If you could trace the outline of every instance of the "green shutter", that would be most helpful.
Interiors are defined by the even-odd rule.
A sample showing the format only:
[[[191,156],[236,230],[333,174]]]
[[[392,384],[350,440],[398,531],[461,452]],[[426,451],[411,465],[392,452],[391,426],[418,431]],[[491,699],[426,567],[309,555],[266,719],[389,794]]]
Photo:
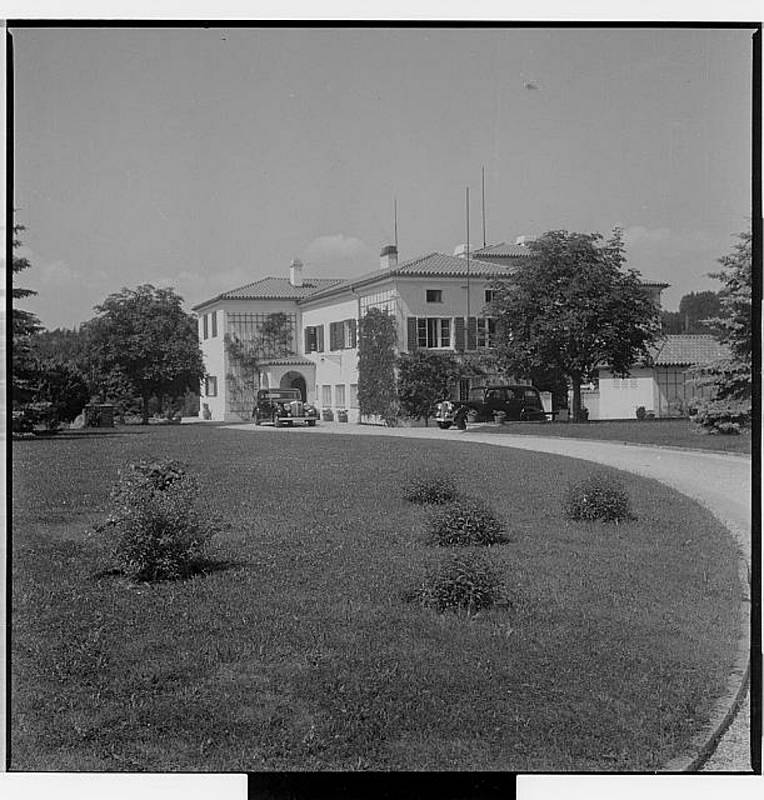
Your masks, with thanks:
[[[455,349],[462,352],[465,348],[465,321],[463,317],[455,317]]]
[[[467,350],[475,350],[477,347],[477,317],[469,317],[467,324]]]
[[[414,352],[417,348],[418,344],[417,337],[417,317],[407,317],[407,340],[409,352]]]

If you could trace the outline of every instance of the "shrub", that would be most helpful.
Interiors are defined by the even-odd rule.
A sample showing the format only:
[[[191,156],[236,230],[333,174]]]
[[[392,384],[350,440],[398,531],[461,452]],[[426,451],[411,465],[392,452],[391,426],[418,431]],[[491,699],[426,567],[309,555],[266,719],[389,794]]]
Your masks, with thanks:
[[[749,428],[751,423],[751,406],[750,401],[720,400],[713,400],[702,404],[692,409],[690,418],[693,423],[710,434],[735,435],[739,434],[742,429]]]
[[[567,516],[576,520],[597,520],[617,522],[633,518],[630,507],[630,499],[621,481],[615,477],[605,473],[595,472],[582,481],[569,486],[564,498],[564,510]]]
[[[644,406],[640,406],[636,408],[636,418],[641,421],[645,419],[646,415],[646,410]]]
[[[506,541],[504,527],[496,518],[490,509],[483,504],[470,498],[462,498],[449,503],[433,511],[428,522],[428,531],[432,539],[440,546],[467,545],[493,545]]]
[[[414,474],[407,478],[403,493],[404,499],[421,505],[432,504],[442,504],[454,501],[459,496],[453,476],[445,474]]]
[[[203,558],[205,548],[214,531],[209,515],[199,500],[199,488],[195,479],[188,474],[180,462],[170,460],[140,461],[130,465],[122,473],[110,496],[116,508],[108,521],[100,530],[107,531],[110,537],[113,555],[124,574],[135,580],[151,581],[186,577],[197,569]]]
[[[409,599],[420,603],[425,606],[434,608],[441,612],[451,609],[464,608],[471,614],[505,600],[501,581],[485,557],[474,553],[465,553],[453,557],[429,573],[420,584],[409,594]]]

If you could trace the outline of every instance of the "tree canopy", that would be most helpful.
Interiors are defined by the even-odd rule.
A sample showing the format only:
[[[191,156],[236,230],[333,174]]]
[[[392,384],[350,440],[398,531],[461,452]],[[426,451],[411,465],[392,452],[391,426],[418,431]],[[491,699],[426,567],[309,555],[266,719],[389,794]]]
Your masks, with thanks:
[[[721,304],[719,294],[710,290],[698,292],[691,292],[681,298],[678,311],[674,312],[668,311],[662,311],[662,322],[663,332],[667,334],[707,334],[712,331],[708,321],[721,313]]]
[[[34,290],[19,287],[16,282],[17,274],[31,267],[28,259],[17,254],[16,250],[23,245],[19,235],[26,229],[21,224],[13,226],[12,289],[12,298],[14,302],[12,310],[12,400],[14,408],[33,399],[38,387],[40,375],[39,365],[33,351],[33,337],[41,328],[39,320],[34,314],[16,306],[15,301],[37,294]]]
[[[459,369],[455,358],[449,354],[434,353],[423,350],[417,350],[410,354],[401,354],[398,359],[398,398],[403,411],[415,419],[424,419],[426,425],[435,412],[435,404],[448,397],[450,388],[459,378]]]
[[[85,325],[88,343],[102,373],[117,373],[132,385],[143,401],[142,415],[144,424],[148,422],[150,399],[152,395],[177,397],[190,390],[197,392],[205,373],[201,351],[199,346],[196,319],[182,309],[182,298],[170,288],[156,288],[148,283],[133,289],[123,288],[120,292],[109,295],[103,303],[95,308],[97,316]]]
[[[496,282],[494,299],[486,312],[497,318],[497,354],[505,372],[519,376],[528,376],[538,369],[557,369],[567,377],[573,389],[573,418],[582,418],[580,386],[594,377],[596,370],[605,365],[616,375],[626,376],[638,360],[649,358],[649,347],[660,335],[659,311],[635,270],[624,269],[625,257],[621,231],[616,228],[606,242],[600,234],[570,233],[564,230],[550,231],[529,244],[532,254],[511,277]]]
[[[709,324],[720,340],[730,348],[731,356],[708,365],[702,365],[695,370],[699,385],[710,384],[713,388],[713,399],[721,401],[733,400],[750,402],[752,391],[752,363],[753,341],[752,300],[752,233],[748,231],[739,234],[732,252],[717,260],[724,269],[709,274],[722,282],[723,286],[719,293],[720,303],[720,314],[709,320]]]

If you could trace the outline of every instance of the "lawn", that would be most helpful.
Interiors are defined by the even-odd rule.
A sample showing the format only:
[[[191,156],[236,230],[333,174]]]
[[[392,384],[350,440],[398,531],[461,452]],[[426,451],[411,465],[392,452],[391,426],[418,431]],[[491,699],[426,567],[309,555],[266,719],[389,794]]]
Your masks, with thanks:
[[[548,424],[528,423],[507,423],[500,426],[491,424],[480,426],[480,430],[497,434],[537,435],[611,441],[622,443],[642,444],[746,454],[751,454],[751,436],[750,431],[737,435],[712,435],[700,430],[686,419],[663,419],[648,421],[593,421],[586,423],[568,423],[556,422]]]
[[[202,425],[117,431],[112,435],[73,434],[14,443],[12,632],[11,769],[20,770],[170,771],[367,770],[650,771],[674,757],[706,721],[715,699],[722,694],[733,655],[739,596],[734,545],[724,529],[697,505],[652,481],[626,477],[638,520],[614,526],[568,522],[558,502],[568,481],[582,476],[592,467],[560,457],[453,442],[310,435],[300,429],[244,431]],[[132,585],[113,570],[89,528],[107,514],[107,490],[124,462],[159,455],[183,458],[198,475],[213,511],[230,523],[215,541],[213,569],[188,581]],[[448,552],[427,544],[421,533],[425,512],[400,497],[406,474],[435,466],[453,470],[465,491],[489,501],[510,532],[511,541],[488,552],[513,602],[472,617],[426,609],[403,599],[410,588]]]

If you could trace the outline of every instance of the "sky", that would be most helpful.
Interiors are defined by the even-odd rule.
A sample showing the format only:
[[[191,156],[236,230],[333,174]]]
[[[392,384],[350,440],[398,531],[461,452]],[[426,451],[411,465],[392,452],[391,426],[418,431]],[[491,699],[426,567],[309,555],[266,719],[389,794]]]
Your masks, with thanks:
[[[481,167],[485,167],[487,242],[494,243],[555,229],[608,234],[615,225],[624,228],[628,263],[646,278],[672,284],[663,297],[664,308],[675,309],[684,293],[720,287],[709,275],[751,215],[751,30],[522,28],[200,28],[14,28],[15,222],[25,225],[23,252],[32,264],[18,282],[39,292],[24,303],[48,328],[77,326],[94,315],[93,308],[110,293],[145,283],[175,287],[188,307],[267,275],[287,275],[291,259],[303,259],[305,277],[348,277],[376,268],[380,248],[394,240],[393,203],[397,198],[400,260],[436,251],[449,253],[466,240],[465,187],[470,186],[470,240],[481,245]]]

